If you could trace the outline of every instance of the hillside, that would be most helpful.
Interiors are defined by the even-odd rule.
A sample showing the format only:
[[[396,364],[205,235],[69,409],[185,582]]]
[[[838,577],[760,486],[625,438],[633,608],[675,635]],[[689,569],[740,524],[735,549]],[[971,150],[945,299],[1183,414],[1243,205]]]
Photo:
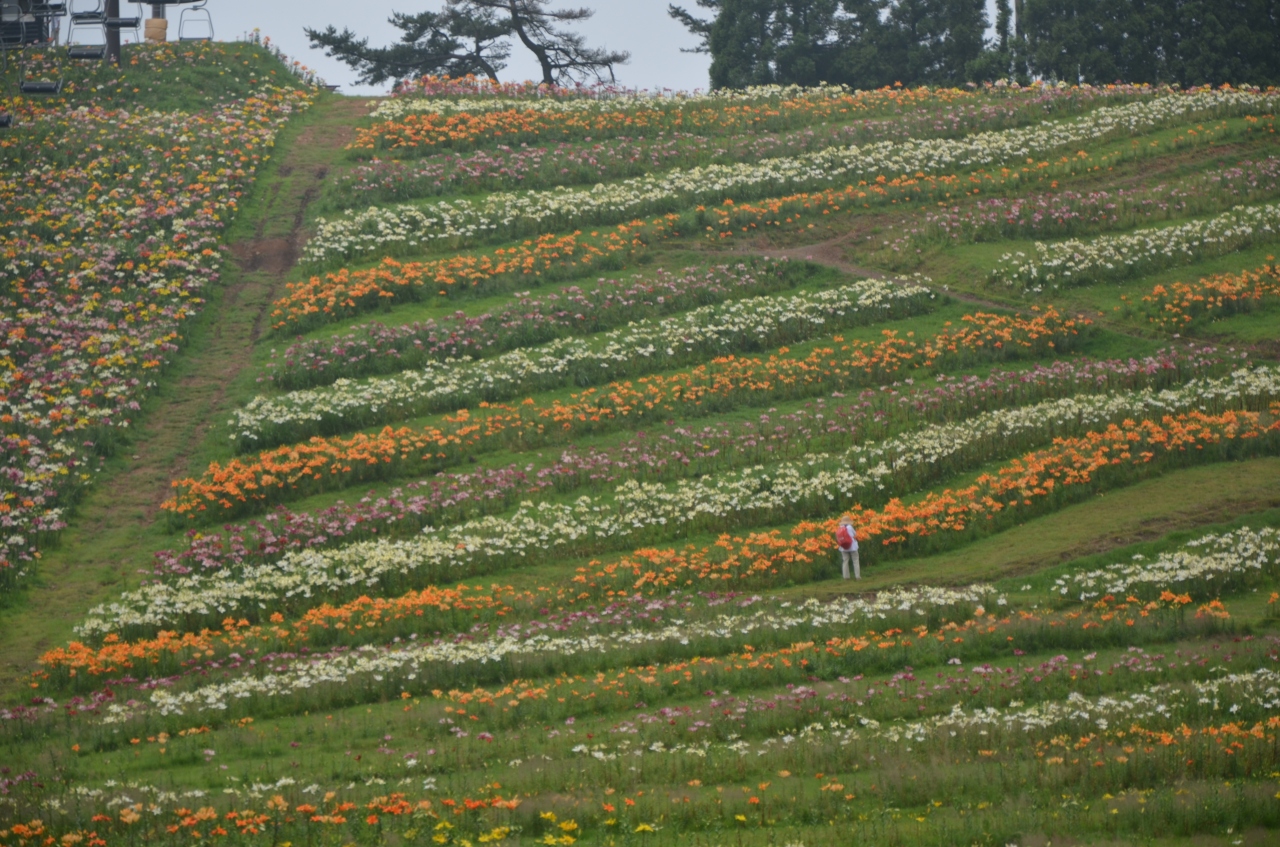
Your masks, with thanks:
[[[393,97],[367,100],[324,93],[259,44],[143,48],[118,73],[72,71],[64,97],[5,101],[18,120],[0,137],[5,255],[4,565],[0,578],[0,847],[60,843],[757,845],[1268,844],[1280,826],[1280,342],[1280,161],[1273,91],[1000,85],[962,89],[766,89],[659,99],[433,80]],[[834,532],[844,516],[858,529],[861,580],[842,580]]]

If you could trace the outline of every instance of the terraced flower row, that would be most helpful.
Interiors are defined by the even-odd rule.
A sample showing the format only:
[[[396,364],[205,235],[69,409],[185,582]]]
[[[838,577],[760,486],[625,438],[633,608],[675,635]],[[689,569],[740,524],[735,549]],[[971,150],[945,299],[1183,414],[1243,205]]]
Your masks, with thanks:
[[[619,136],[606,140],[560,143],[555,146],[506,145],[464,154],[443,153],[416,160],[386,159],[360,165],[339,180],[335,201],[350,206],[450,194],[593,183],[648,174],[667,169],[714,163],[741,162],[811,152],[833,146],[869,143],[882,140],[956,136],[979,130],[999,129],[1070,111],[1082,92],[1074,89],[1071,103],[1056,89],[1046,89],[1044,97],[1023,96],[1000,98],[961,96],[952,102],[940,101],[930,109],[916,105],[890,118],[860,118],[848,123],[814,125],[783,133],[753,133],[743,136],[700,135],[689,132],[659,132],[648,137]],[[448,101],[421,100],[442,107]]]
[[[1122,161],[1159,156],[1157,147],[1136,147],[1093,155],[1083,149],[1072,156],[992,170],[860,180],[844,187],[789,194],[758,201],[727,200],[720,206],[699,206],[647,222],[636,219],[611,231],[576,232],[563,236],[543,235],[510,248],[497,248],[492,253],[403,262],[385,257],[377,268],[325,272],[300,283],[289,283],[290,294],[276,302],[274,329],[304,329],[406,300],[418,301],[513,290],[519,285],[537,285],[552,279],[577,278],[651,255],[650,247],[678,235],[699,232],[714,242],[770,228],[811,229],[843,211],[910,202],[936,201],[949,203],[967,195],[1025,191],[1027,186],[1057,187],[1057,180],[1091,176]],[[1206,134],[1189,131],[1172,139],[1174,148],[1185,138],[1190,146],[1205,143]],[[388,244],[388,252],[402,253],[403,243]]]
[[[844,105],[857,102],[863,110],[887,105],[897,106],[934,97],[927,88],[902,91],[898,88],[887,88],[874,91],[854,91],[846,86],[821,84],[813,87],[790,85],[760,85],[710,91],[678,92],[668,97],[612,90],[605,86],[595,86],[578,89],[562,86],[541,86],[535,91],[512,95],[481,89],[482,97],[467,97],[468,92],[460,91],[453,96],[420,96],[416,86],[402,87],[394,96],[378,103],[370,115],[376,119],[393,119],[412,114],[445,115],[459,113],[473,114],[518,109],[550,113],[612,112],[633,109],[640,111],[670,110],[675,111],[702,110],[709,106],[745,105],[755,107],[785,103],[784,108],[805,108],[804,104],[813,103],[808,108],[830,109],[829,100]],[[949,89],[942,97],[973,97],[970,92]]]
[[[911,252],[911,248],[929,247],[942,243],[990,242],[1033,237],[1052,238],[1133,226],[1142,223],[1203,214],[1274,197],[1280,189],[1280,158],[1268,157],[1258,160],[1243,160],[1232,166],[1215,168],[1184,178],[1146,187],[1113,190],[1064,191],[980,200],[961,207],[922,210],[912,224],[893,240],[885,240],[880,250],[895,253]]]
[[[799,665],[828,679],[853,671],[848,662],[866,658],[863,671],[874,669],[876,650],[865,658],[854,655],[870,647],[909,649],[925,664],[944,664],[948,654],[989,655],[995,645],[1024,640],[1039,616],[1024,611],[1000,622],[998,614],[984,619],[983,603],[1008,604],[984,585],[959,590],[931,589],[884,593],[873,601],[847,599],[831,603],[777,604],[750,597],[745,610],[720,612],[708,603],[690,619],[635,629],[631,618],[614,618],[608,609],[580,634],[551,634],[540,628],[503,627],[489,640],[464,642],[446,639],[419,645],[320,653],[294,661],[290,657],[303,644],[323,645],[331,626],[364,624],[370,637],[385,633],[385,624],[426,609],[437,613],[465,596],[455,591],[409,596],[399,603],[374,604],[366,598],[342,608],[320,607],[294,623],[253,626],[230,617],[222,630],[125,643],[114,640],[97,650],[78,643],[46,654],[43,662],[65,686],[75,669],[96,675],[152,666],[150,673],[170,675],[167,689],[148,698],[162,712],[197,708],[225,710],[230,692],[254,690],[267,697],[287,697],[289,689],[300,692],[318,683],[343,682],[359,674],[389,673],[392,692],[400,686],[421,690],[440,683],[430,675],[454,675],[448,666],[475,663],[488,654],[527,655],[548,674],[557,663],[555,654],[606,653],[634,668],[651,644],[679,641],[705,672],[761,678],[776,668],[785,676],[793,664],[778,657],[805,652],[785,648],[776,653],[760,652],[798,628],[828,646]],[[1174,584],[1202,595],[1216,593],[1214,576],[1249,581],[1280,566],[1273,530],[1241,531],[1198,539],[1171,556],[1181,562],[1174,568],[1161,561],[1145,571],[1158,601],[1102,599],[1087,616],[1078,611],[1062,614],[1056,626],[1072,621],[1077,632],[1114,623],[1130,627],[1156,610],[1176,612],[1194,599],[1168,590]],[[634,697],[656,683],[642,669],[625,671],[612,678],[558,678],[547,684],[516,683],[496,692],[474,688],[450,691],[449,700],[467,705],[496,707],[484,718],[504,724],[512,707],[523,706],[523,714],[543,702],[534,720],[562,719],[565,712],[617,707],[592,704],[597,695]],[[251,663],[242,675],[251,679],[228,686],[203,684],[204,655],[221,654],[274,656],[256,673]],[[850,637],[837,634],[873,622],[887,629]],[[130,720],[129,708],[107,707],[107,722]],[[724,656],[721,643],[758,645],[741,654]],[[479,591],[467,598],[470,608],[484,608],[485,595]],[[702,684],[742,686],[748,680],[720,678]],[[1217,605],[1203,605],[1201,617],[1222,618]],[[174,682],[183,677],[194,684],[177,697]],[[504,600],[520,602],[519,595],[506,588]],[[428,676],[406,675],[397,667],[413,669]],[[684,660],[671,668],[678,672],[689,666]],[[1207,546],[1215,551],[1207,557],[1197,552]],[[823,668],[834,656],[839,668]],[[670,681],[648,692],[655,697]],[[931,650],[942,650],[942,656],[926,657]]]
[[[562,779],[570,769],[587,777],[571,797],[562,797],[554,811],[529,807],[513,792],[541,784],[534,777],[477,786],[441,786],[436,750],[387,750],[405,762],[407,790],[373,795],[303,793],[291,778],[230,790],[235,811],[223,815],[203,794],[172,794],[145,783],[76,790],[76,800],[107,811],[84,828],[37,820],[12,826],[13,837],[36,840],[52,836],[119,844],[148,831],[171,829],[171,838],[205,837],[262,843],[272,835],[302,833],[328,841],[435,832],[437,843],[492,843],[515,835],[538,836],[538,843],[564,843],[565,834],[641,838],[669,828],[687,836],[736,828],[747,837],[836,821],[863,840],[919,834],[921,819],[948,833],[965,835],[1030,826],[1039,819],[1003,800],[1012,750],[1030,744],[1045,755],[1015,777],[1069,798],[1059,824],[1077,833],[1186,820],[1197,809],[1168,790],[1129,792],[1124,787],[1134,778],[1162,773],[1218,784],[1245,768],[1268,767],[1277,729],[1266,713],[1275,675],[1265,670],[1236,671],[1221,678],[1148,682],[1125,694],[1086,695],[1074,690],[1059,699],[955,710],[894,725],[870,702],[860,708],[818,699],[811,687],[774,698],[716,698],[714,706],[764,719],[779,712],[800,711],[811,721],[796,732],[762,740],[700,740],[686,730],[702,722],[702,710],[647,710],[621,725],[622,738],[593,743],[573,727],[555,729],[545,780]],[[934,791],[941,779],[907,786],[890,778],[894,770],[931,754],[983,774],[966,792],[930,802],[918,815],[873,819],[863,810],[868,799],[900,807]],[[622,792],[600,786],[627,761],[680,774],[679,792],[649,789]],[[1250,822],[1262,819],[1266,796],[1257,790],[1206,788],[1196,799]],[[466,764],[520,750],[514,738],[458,728],[471,755]],[[1091,812],[1072,790],[1086,774],[1110,795]],[[949,676],[955,687],[982,692],[999,686],[978,673]],[[762,781],[746,787],[735,784],[744,762],[753,762]],[[650,742],[655,727],[671,722],[687,734]],[[1239,708],[1229,721],[1201,704],[1226,701]],[[166,734],[164,744],[182,749],[202,742]],[[1095,665],[1076,661],[1069,672],[1077,679]],[[1118,663],[1111,671],[1136,680],[1137,673]],[[574,758],[562,757],[561,748],[578,748]],[[424,768],[439,774],[422,779]]]
[[[1134,480],[1163,467],[1185,465],[1213,458],[1265,453],[1276,448],[1273,441],[1280,436],[1280,405],[1274,404],[1268,413],[1234,412],[1212,415],[1195,412],[1166,416],[1159,420],[1130,421],[1079,437],[1058,439],[1053,447],[1031,453],[962,488],[931,493],[905,503],[895,498],[881,509],[853,508],[849,512],[861,538],[879,542],[871,554],[886,557],[941,550],[1039,512],[1065,504],[1120,479]],[[786,534],[762,532],[723,538],[713,547],[683,551],[671,548],[642,550],[619,561],[582,568],[577,579],[586,586],[629,587],[667,590],[706,579],[750,581],[778,576],[799,580],[812,579],[830,556],[829,542],[836,528],[836,518],[820,522],[800,521]]]
[[[548,464],[509,465],[503,468],[443,473],[349,505],[342,503],[314,512],[295,512],[281,506],[261,520],[217,530],[189,530],[187,548],[157,553],[155,573],[160,576],[265,562],[289,550],[336,546],[372,537],[404,537],[419,532],[425,526],[451,524],[513,508],[522,498],[587,489],[598,493],[627,480],[654,482],[713,474],[750,465],[800,459],[815,452],[838,451],[865,440],[886,439],[927,422],[960,421],[994,408],[1023,406],[1053,398],[1182,385],[1197,376],[1215,374],[1228,365],[1212,351],[1169,351],[1145,359],[1060,361],[1022,371],[994,370],[984,378],[937,376],[938,386],[929,388],[896,384],[863,391],[852,401],[819,399],[789,413],[769,412],[744,423],[687,427],[669,423],[657,434],[636,433],[615,446],[580,448],[570,444]]]
[[[1271,570],[1280,560],[1280,533],[1273,528],[1264,528],[1259,531],[1245,530],[1206,536],[1189,542],[1184,549],[1160,555],[1152,559],[1139,555],[1129,562],[1117,563],[1098,570],[1074,573],[1056,580],[1054,586],[1063,595],[1077,593],[1082,603],[1105,595],[1139,595],[1154,596],[1160,592],[1193,589],[1199,592],[1215,594],[1226,593],[1256,584],[1260,577],[1271,575]]]
[[[642,215],[669,212],[697,205],[827,187],[834,181],[874,180],[878,176],[941,174],[959,168],[1013,162],[1121,134],[1147,131],[1175,120],[1269,112],[1275,104],[1270,96],[1217,91],[1206,91],[1137,101],[1119,106],[1101,106],[1072,121],[1046,121],[1031,127],[974,133],[957,139],[934,139],[882,142],[865,146],[833,147],[815,153],[744,163],[706,166],[629,179],[581,190],[564,188],[518,193],[493,193],[478,201],[461,199],[422,206],[371,207],[335,220],[318,220],[316,233],[303,254],[312,265],[381,252],[399,243],[414,249],[439,241],[455,248],[491,237],[509,238],[550,229],[612,224]]]
[[[1069,627],[1089,637],[1088,629],[1132,627],[1138,622],[1177,627],[1183,608],[1195,600],[1158,587],[1159,601],[1102,600],[1086,611],[1001,616],[1007,600],[993,596],[989,586],[888,592],[873,603],[847,600],[791,608],[773,603],[749,613],[736,612],[682,624],[679,631],[658,626],[624,639],[619,626],[586,636],[501,632],[484,647],[511,656],[537,657],[560,648],[581,654],[584,643],[607,647],[625,664],[613,673],[528,678],[496,687],[477,686],[431,691],[433,697],[464,706],[490,729],[528,721],[562,721],[568,716],[627,709],[629,703],[614,698],[660,699],[686,679],[691,666],[700,672],[700,684],[752,689],[815,676],[848,682],[845,674],[891,670],[904,654],[924,665],[960,664],[963,659],[984,659],[1008,651],[1010,639],[1025,646],[1036,626]],[[389,623],[341,608],[325,610],[332,615],[275,627],[235,626],[230,621],[224,630],[91,648],[77,642],[44,655],[44,684],[61,688],[81,681],[73,671],[98,676],[133,669],[183,685],[184,695],[206,689],[199,679],[233,652],[240,657],[263,655],[276,684],[297,685],[277,675],[306,673],[308,661],[292,662],[286,656],[308,643],[323,645],[337,623],[378,627]],[[432,665],[475,662],[475,655],[440,642],[362,651],[365,656],[319,651],[312,657],[330,661],[346,678],[371,671],[352,668],[389,652],[393,661],[440,675]],[[131,719],[155,706],[179,706],[171,692],[152,698],[152,707],[135,704],[133,713],[96,705],[84,717],[92,721],[109,711],[109,724]],[[645,666],[646,644],[677,643],[695,658]],[[420,690],[436,681],[400,676],[387,687]],[[1218,561],[1229,558],[1228,540],[1210,538],[1199,542],[1219,545]],[[1204,603],[1199,619],[1222,619],[1217,605]],[[788,641],[799,628],[810,628],[807,642]],[[200,709],[201,695],[176,698]],[[1274,576],[1274,554],[1260,566]],[[883,627],[845,634],[866,624]],[[945,616],[951,616],[942,624],[920,623]],[[982,603],[993,600],[999,604],[989,613]],[[271,696],[288,696],[278,688]]]
[[[1266,204],[1258,206],[1238,206],[1215,217],[1167,227],[1142,229],[1119,235],[1102,235],[1088,241],[1073,239],[1050,243],[1036,242],[1034,257],[1020,252],[1005,254],[991,274],[991,284],[1031,293],[1057,290],[1066,287],[1118,280],[1176,265],[1225,254],[1257,244],[1264,244],[1280,238],[1280,204]]]
[[[776,353],[766,358],[726,356],[685,372],[648,377],[581,392],[565,403],[557,399],[540,403],[530,398],[514,406],[483,403],[475,414],[465,409],[432,425],[325,439],[319,438],[259,453],[256,457],[212,464],[201,478],[176,481],[177,495],[163,506],[177,515],[195,515],[213,510],[227,517],[245,508],[386,475],[425,472],[454,464],[476,453],[513,445],[525,448],[556,443],[581,434],[634,427],[662,415],[681,414],[706,415],[742,405],[808,397],[853,386],[874,385],[903,372],[928,372],[939,368],[1071,349],[1089,321],[1067,318],[1050,308],[1028,319],[981,313],[965,317],[963,327],[949,327],[923,342],[886,330],[882,341],[833,342],[841,346],[818,346],[809,354]],[[296,427],[280,431],[281,438],[297,432]]]
[[[425,611],[432,625],[455,626],[478,609],[503,639],[526,642],[552,630],[562,632],[575,626],[575,620],[501,624],[502,616],[546,606],[571,606],[579,602],[571,590],[516,591],[508,587],[429,589],[379,601],[364,597],[339,606],[321,604],[290,623],[277,614],[270,625],[253,625],[229,617],[222,629],[182,633],[161,632],[157,638],[122,641],[113,636],[97,649],[77,641],[42,656],[49,683],[66,684],[76,681],[70,670],[97,676],[132,670],[167,676],[204,665],[210,650],[222,657],[234,650],[243,655],[295,652],[302,646],[322,647],[344,637],[389,640],[389,633],[403,630],[397,623],[423,627]],[[1172,604],[1182,592],[1207,601],[1227,587],[1243,588],[1275,576],[1280,563],[1280,541],[1274,528],[1246,529],[1199,537],[1179,549],[1148,560],[1144,558],[1058,579],[1054,586],[1064,594],[1084,587],[1081,599],[1093,601],[1104,593],[1122,598],[1137,593]],[[793,613],[771,608],[765,612],[712,614],[712,603],[700,609],[684,602],[669,605],[687,623],[681,637],[694,640],[724,627],[745,634],[755,632],[748,620],[767,620],[772,628],[788,630],[797,623],[827,626],[861,618],[887,630],[897,627],[914,628],[919,615],[936,622],[945,614],[959,614],[967,623],[942,628],[956,635],[985,624],[972,611],[995,602],[989,586],[971,586],[961,591],[933,590],[880,593],[874,600],[848,599],[829,605],[810,601],[800,610],[821,616],[786,619]],[[633,598],[622,594],[597,614],[579,613],[578,622],[590,622],[606,631],[637,627],[661,629],[662,617],[625,614]],[[536,690],[518,684],[500,692],[465,691],[449,693],[455,703],[493,705],[518,694],[518,703],[548,697],[560,680]],[[1125,609],[1105,600],[1097,608],[1113,616]],[[592,699],[589,686],[574,695],[584,702]],[[744,602],[749,609],[764,602],[758,595]],[[935,640],[963,644],[953,636],[938,635]],[[645,605],[664,614],[669,609],[646,601]],[[756,668],[767,656],[749,655]]]
[[[1163,329],[1185,329],[1203,321],[1273,306],[1280,297],[1280,270],[1274,265],[1263,265],[1251,271],[1246,270],[1236,274],[1216,274],[1188,283],[1177,281],[1167,284],[1158,284],[1141,298],[1141,305],[1133,304],[1126,295],[1121,298],[1130,309],[1136,307],[1147,321]]]
[[[717,228],[739,227],[746,233],[757,226],[781,223],[781,215],[814,218],[872,199],[879,204],[899,197],[919,199],[922,193],[961,191],[964,180],[951,176],[939,179],[896,179],[810,194],[791,195],[760,204],[731,204],[714,208],[698,207],[684,217],[672,214],[646,221],[637,219],[609,230],[554,235],[546,234],[511,247],[497,248],[488,253],[401,262],[388,255],[373,269],[340,269],[312,276],[305,282],[286,283],[289,293],[275,302],[273,330],[303,330],[405,301],[431,301],[439,297],[458,298],[517,290],[555,280],[579,278],[623,267],[628,262],[651,255],[650,247],[690,229],[708,228],[708,237],[716,237]],[[991,174],[969,179],[981,185],[993,179]],[[733,235],[733,229],[718,232],[719,239]]]
[[[785,290],[804,283],[815,269],[807,265],[752,260],[672,273],[658,267],[652,275],[637,274],[627,279],[600,279],[586,289],[575,286],[536,295],[531,292],[517,292],[511,301],[474,316],[459,312],[446,317],[390,327],[377,322],[356,326],[347,334],[293,343],[267,365],[271,386],[287,390],[331,383],[338,378],[393,372],[464,356],[479,358],[572,335],[601,332],[634,321],[660,317],[696,307]]]
[[[924,103],[944,104],[974,97],[970,93],[953,89],[885,89],[855,92],[835,85],[815,88],[761,86],[725,95],[716,92],[673,98],[548,98],[531,101],[496,98],[450,100],[437,98],[396,97],[383,102],[373,114],[378,123],[358,130],[351,148],[360,151],[386,151],[399,156],[425,153],[439,148],[464,149],[483,141],[518,143],[550,138],[605,138],[642,132],[672,132],[685,131],[723,135],[749,129],[773,131],[820,123],[831,118],[880,113]],[[1126,89],[1115,96],[1130,96],[1135,92]]]
[[[663,237],[675,222],[674,216],[647,221],[635,221],[618,226],[612,231],[594,232],[587,238],[581,231],[562,236],[546,234],[512,247],[494,249],[490,254],[453,256],[443,259],[400,263],[387,256],[375,268],[355,271],[345,269],[310,277],[306,282],[286,283],[290,293],[275,302],[273,329],[302,329],[401,301],[449,295],[455,291],[487,292],[499,288],[510,290],[547,279],[572,278],[620,267],[626,259],[644,252],[648,240]]]
[[[484,574],[517,563],[526,567],[633,545],[852,509],[863,540],[882,538],[882,546],[916,548],[938,532],[948,537],[995,520],[1003,509],[1076,495],[1054,491],[1086,484],[1115,457],[1142,465],[1177,452],[1260,438],[1249,450],[1263,450],[1280,436],[1280,426],[1243,409],[1280,408],[1280,371],[1238,371],[1227,380],[1197,380],[1175,391],[1074,398],[980,415],[966,423],[932,425],[880,443],[868,442],[836,455],[814,454],[805,459],[664,486],[626,481],[608,497],[580,496],[573,503],[526,502],[512,515],[475,519],[447,529],[428,528],[408,541],[366,541],[331,550],[301,550],[258,566],[230,568],[149,585],[91,613],[78,631],[96,637],[128,629],[204,626],[228,616],[257,615],[257,608],[310,603],[375,585],[387,593]],[[777,552],[732,565],[668,551],[689,580],[745,580],[753,589],[783,580],[810,581],[815,558]],[[1052,440],[1056,446],[957,492],[945,492],[906,506],[891,498],[935,484],[984,462]],[[692,583],[640,566],[634,558],[578,578],[588,590],[686,587]],[[1227,409],[1217,416],[1186,412],[1203,404]],[[816,543],[832,527],[799,529]],[[802,541],[785,549],[817,552]],[[882,510],[866,508],[889,500]],[[1135,444],[1122,450],[1131,434]]]
[[[286,660],[262,673],[243,673],[229,684],[211,685],[170,686],[149,696],[149,705],[107,707],[103,720],[108,723],[126,722],[147,710],[163,715],[192,714],[208,710],[227,711],[230,699],[283,699],[332,683],[343,684],[372,673],[393,677],[392,687],[428,690],[449,680],[478,682],[493,675],[473,670],[476,664],[521,665],[520,674],[550,675],[569,657],[586,653],[609,656],[606,661],[643,662],[647,646],[672,642],[697,643],[695,651],[712,655],[724,652],[724,645],[739,645],[748,639],[758,643],[789,639],[795,631],[827,633],[865,625],[880,613],[907,620],[917,611],[925,615],[940,609],[971,609],[980,595],[978,590],[934,590],[891,595],[885,603],[853,601],[831,604],[814,604],[798,610],[767,608],[721,614],[698,622],[686,622],[642,630],[615,629],[598,634],[511,636],[466,642],[447,641],[312,654],[299,663]],[[458,666],[472,666],[471,674],[458,674]]]
[[[696,308],[676,316],[632,321],[625,326],[596,336],[574,334],[537,347],[520,347],[492,358],[476,360],[469,355],[428,363],[425,367],[363,382],[341,379],[326,387],[255,397],[231,417],[231,439],[242,445],[262,444],[267,433],[288,433],[294,440],[310,432],[335,433],[438,412],[450,411],[566,387],[579,388],[695,364],[711,357],[756,352],[804,341],[817,335],[926,313],[934,308],[936,297],[930,289],[912,280],[859,280],[817,291],[784,296],[760,296]]]

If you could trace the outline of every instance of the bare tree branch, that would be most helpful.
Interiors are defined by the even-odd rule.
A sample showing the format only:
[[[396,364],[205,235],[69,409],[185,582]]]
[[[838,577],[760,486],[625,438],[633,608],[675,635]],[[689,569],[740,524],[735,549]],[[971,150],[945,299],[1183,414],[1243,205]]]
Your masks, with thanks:
[[[614,66],[628,61],[631,56],[628,52],[586,47],[584,36],[558,27],[558,25],[588,20],[595,12],[585,8],[550,9],[548,0],[450,0],[451,4],[496,12],[500,10],[506,14],[513,33],[538,60],[545,84],[581,83],[589,80],[597,82],[616,81]]]

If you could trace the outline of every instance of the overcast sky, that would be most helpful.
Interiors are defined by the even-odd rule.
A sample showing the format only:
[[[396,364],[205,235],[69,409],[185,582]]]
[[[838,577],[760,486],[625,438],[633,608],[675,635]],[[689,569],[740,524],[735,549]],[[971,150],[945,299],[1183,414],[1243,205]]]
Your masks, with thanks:
[[[386,22],[392,11],[412,12],[443,7],[442,0],[225,0],[209,0],[218,40],[235,40],[257,27],[294,58],[319,71],[330,84],[339,84],[344,93],[380,94],[381,90],[354,86],[355,73],[346,66],[311,48],[302,28],[349,27],[373,45],[389,44],[399,33]],[[680,52],[696,44],[696,39],[665,13],[669,0],[565,0],[554,7],[587,7],[596,11],[593,18],[577,26],[590,45],[631,52],[631,61],[617,69],[620,84],[636,88],[690,90],[707,88],[709,56]],[[508,67],[499,75],[502,80],[540,79],[540,71],[528,52],[516,43]],[[171,9],[171,38],[176,37],[178,10]],[[692,0],[685,0],[679,4],[701,11]],[[988,0],[989,15],[994,17],[994,0]]]
[[[209,0],[218,40],[233,40],[256,27],[295,58],[318,70],[329,83],[341,85],[343,93],[375,93],[380,89],[359,89],[354,86],[355,73],[348,67],[310,48],[302,28],[349,27],[375,45],[389,44],[399,33],[386,22],[392,11],[414,12],[443,7],[443,0],[308,0]],[[693,47],[697,40],[666,14],[667,0],[567,0],[554,7],[587,7],[596,11],[593,18],[577,26],[590,45],[630,51],[632,61],[618,68],[619,82],[629,87],[684,89],[707,88],[708,56],[680,53],[680,47]],[[541,79],[540,71],[526,50],[516,44],[506,70],[499,75],[502,80]],[[176,20],[177,10],[170,10],[169,17]]]

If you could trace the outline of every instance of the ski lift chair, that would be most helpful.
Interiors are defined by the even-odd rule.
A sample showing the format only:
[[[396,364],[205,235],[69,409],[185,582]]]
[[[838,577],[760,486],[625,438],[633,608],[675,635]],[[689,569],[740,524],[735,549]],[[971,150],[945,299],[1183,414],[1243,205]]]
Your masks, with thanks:
[[[22,94],[33,96],[56,96],[61,94],[65,81],[65,67],[62,61],[62,51],[54,49],[52,44],[42,42],[25,45],[22,54],[19,90]],[[40,47],[52,49],[52,53],[57,59],[57,74],[55,80],[44,77],[37,78],[31,73],[29,52]]]
[[[41,29],[47,33],[49,42],[55,43],[58,41],[61,28],[61,19],[67,14],[67,3],[63,0],[32,0],[29,11],[32,18],[42,25]]]
[[[4,89],[8,89],[7,81],[10,51],[22,49],[24,38],[24,29],[21,10],[16,0],[0,0],[0,61],[3,67],[3,74],[6,81]],[[0,129],[8,129],[14,125],[14,117],[12,113],[0,110]]]
[[[196,0],[198,1],[182,9],[179,21],[179,41],[187,42],[206,41],[212,41],[214,37],[214,29],[211,14],[207,8],[207,0]],[[196,35],[188,35],[188,29],[189,25]]]
[[[17,0],[0,0],[0,59],[6,72],[8,68],[8,55],[10,51],[20,50],[25,42],[25,26],[23,20],[23,13]]]
[[[48,20],[39,18],[26,10],[19,15],[22,46],[20,57],[20,66],[18,89],[21,94],[35,96],[54,96],[61,95],[65,81],[65,67],[62,51],[56,49],[56,45],[47,38]],[[33,73],[31,67],[31,52],[37,49],[49,50],[55,58],[56,78],[52,79],[42,76],[37,78]],[[38,26],[36,37],[32,37],[28,27],[32,25]]]
[[[106,17],[106,12],[104,0],[70,0],[69,11],[71,23],[102,23]]]
[[[136,14],[132,16],[104,17],[105,28],[109,31],[123,32],[125,30],[132,30],[134,34],[134,41],[138,41],[143,18],[141,8],[141,0],[135,0]]]
[[[92,6],[82,3],[77,10],[75,0],[72,0],[72,6],[66,41],[66,58],[77,61],[104,61],[107,54],[107,35],[105,9],[101,0],[96,0]],[[86,31],[90,34],[89,40],[80,41]]]

